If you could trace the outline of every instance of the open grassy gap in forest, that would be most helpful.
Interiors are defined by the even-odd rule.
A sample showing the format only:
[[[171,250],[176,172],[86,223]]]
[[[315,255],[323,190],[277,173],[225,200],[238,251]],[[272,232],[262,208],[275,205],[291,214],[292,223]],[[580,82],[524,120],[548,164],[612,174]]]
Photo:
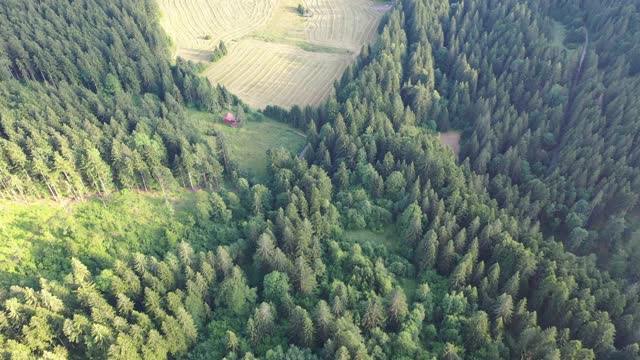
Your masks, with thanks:
[[[198,62],[208,63],[220,41],[224,41],[229,51],[223,59],[210,64],[204,73],[213,83],[223,84],[248,104],[256,108],[263,108],[268,105],[287,107],[295,105],[320,105],[331,92],[333,83],[356,57],[362,46],[372,41],[376,32],[376,27],[384,12],[391,8],[384,3],[362,0],[351,1],[341,0],[282,0],[229,2],[217,0],[200,0],[189,2],[182,0],[159,0],[162,16],[161,24],[173,40],[176,55]],[[297,10],[298,5],[304,6],[306,12],[304,17]]]
[[[372,231],[367,229],[361,230],[354,230],[346,231],[345,234],[346,238],[359,244],[366,244],[379,245],[383,246],[385,254],[388,254],[401,257],[403,256],[402,251],[403,241],[400,237],[398,230],[396,226],[391,225],[386,227],[381,231]],[[411,299],[415,294],[416,290],[419,286],[418,281],[415,276],[398,276],[398,282],[405,292],[405,293]]]
[[[12,241],[3,241],[0,246],[0,286],[33,283],[40,277],[57,278],[68,271],[71,257],[76,257],[93,268],[104,268],[110,266],[117,258],[136,252],[159,255],[173,248],[181,235],[186,218],[193,217],[193,206],[196,196],[194,192],[180,191],[164,195],[154,192],[121,191],[105,197],[95,197],[79,201],[69,201],[62,203],[51,200],[39,200],[26,203],[10,201],[0,201],[0,237]]]
[[[375,232],[367,229],[361,230],[351,230],[344,232],[347,238],[358,243],[370,242],[370,243],[383,245],[391,252],[398,252],[401,245],[402,247],[402,242],[395,226],[387,226],[381,231]]]
[[[231,160],[237,163],[242,171],[246,172],[250,176],[262,180],[266,176],[267,150],[282,147],[296,155],[301,151],[306,142],[305,134],[285,124],[260,115],[247,113],[248,120],[241,127],[233,128],[222,122],[223,113],[214,114],[192,110],[188,110],[188,116],[195,126],[209,134],[212,130],[218,131],[223,135]]]

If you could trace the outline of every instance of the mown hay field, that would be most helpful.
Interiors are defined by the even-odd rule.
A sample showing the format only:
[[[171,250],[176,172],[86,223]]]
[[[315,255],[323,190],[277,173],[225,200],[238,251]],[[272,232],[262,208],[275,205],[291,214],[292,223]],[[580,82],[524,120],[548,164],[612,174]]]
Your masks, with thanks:
[[[271,104],[286,107],[294,105],[317,105],[323,102],[332,90],[332,84],[355,58],[363,46],[374,39],[377,25],[385,11],[370,0],[158,0],[162,13],[161,25],[173,40],[176,56],[208,64],[204,73],[212,82],[223,84],[252,107],[261,108]],[[209,63],[212,52],[220,40],[224,41],[229,51],[226,56],[214,63]],[[299,3],[307,8],[307,15],[303,17],[295,10]]]
[[[223,83],[235,94],[252,106],[260,108],[269,104],[275,104],[286,107],[298,104],[319,104],[331,90],[333,80],[340,76],[350,61],[350,57],[341,54],[323,53],[316,53],[311,56],[307,52],[294,45],[271,43],[265,45],[262,41],[252,40],[246,40],[235,46],[229,55],[208,68],[204,74],[213,81]]]
[[[220,40],[228,42],[250,34],[266,24],[272,16],[278,0],[158,0],[162,14],[161,24],[172,39],[176,48],[175,55],[194,61],[207,61],[213,49],[219,44]]]

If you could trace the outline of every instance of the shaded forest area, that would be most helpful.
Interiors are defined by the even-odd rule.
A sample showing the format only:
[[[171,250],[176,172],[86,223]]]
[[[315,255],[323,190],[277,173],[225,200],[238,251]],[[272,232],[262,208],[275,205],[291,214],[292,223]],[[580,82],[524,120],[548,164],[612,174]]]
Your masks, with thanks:
[[[631,220],[637,212],[639,118],[638,114],[638,3],[633,1],[575,2],[535,0],[478,1],[402,0],[384,18],[376,44],[366,47],[336,85],[336,95],[320,108],[265,109],[267,114],[306,130],[310,145],[303,160],[283,150],[269,150],[267,182],[253,184],[217,162],[215,148],[205,152],[216,170],[198,172],[200,181],[218,181],[194,203],[190,226],[199,234],[197,248],[180,238],[165,256],[138,253],[112,260],[110,266],[89,268],[77,259],[69,260],[70,270],[41,280],[37,287],[13,286],[0,292],[0,338],[6,356],[125,358],[330,359],[495,359],[499,358],[592,359],[637,359],[640,355],[640,289],[634,259],[640,255]],[[143,170],[133,167],[131,188],[142,188],[147,180],[163,191],[165,179],[179,179],[188,188],[191,167],[178,165],[185,155],[170,139],[184,135],[196,149],[199,137],[179,122],[184,106],[222,106],[235,100],[222,89],[202,85],[189,64],[180,62],[172,69],[165,57],[151,56],[159,67],[154,88],[132,90],[112,63],[105,62],[101,86],[93,88],[81,76],[58,79],[70,90],[87,89],[86,97],[106,106],[121,93],[166,115],[118,121],[117,110],[104,124],[80,96],[61,98],[94,118],[61,121],[59,129],[98,128],[106,144],[119,136],[129,149],[148,155]],[[7,177],[42,195],[55,195],[63,175],[52,166],[34,167],[40,146],[28,147],[40,131],[43,145],[55,159],[55,139],[45,121],[3,97],[2,135]],[[159,37],[150,2],[142,9],[124,0],[116,6],[85,0],[75,11],[101,15],[106,23],[118,19],[139,29],[146,47]],[[18,99],[40,93],[59,93],[64,86],[48,84],[32,57],[21,57],[10,55],[0,88],[16,88]],[[566,109],[581,53],[550,45],[554,20],[567,26],[567,42],[582,43],[586,27],[590,37],[571,108]],[[72,147],[80,184],[101,192],[109,177],[83,164],[83,147]],[[441,145],[434,131],[463,130],[460,159]],[[109,146],[93,151],[114,174],[121,174]],[[135,148],[140,132],[158,145]],[[21,197],[18,188],[5,187],[4,197]],[[113,39],[97,36],[94,41],[111,49]],[[114,96],[105,96],[106,83],[116,83]],[[33,20],[48,23],[54,9]],[[164,158],[143,149],[160,148],[165,147]],[[16,163],[6,148],[23,151]],[[122,64],[140,65],[125,54]],[[116,175],[112,186],[128,187]],[[76,136],[98,147],[94,137]],[[173,124],[172,132],[163,132],[163,124]],[[196,92],[193,83],[210,90]],[[165,91],[168,82],[178,90]]]
[[[79,198],[96,193],[106,194],[116,189],[164,190],[180,186],[192,188],[201,186],[213,188],[221,178],[222,169],[215,155],[217,150],[208,145],[197,132],[186,126],[183,104],[211,111],[235,104],[237,100],[224,89],[212,87],[207,80],[196,76],[196,66],[181,61],[170,67],[166,41],[157,24],[157,10],[153,1],[94,1],[37,3],[11,0],[3,4],[0,14],[2,36],[0,42],[0,99],[0,199],[24,199],[36,197]]]

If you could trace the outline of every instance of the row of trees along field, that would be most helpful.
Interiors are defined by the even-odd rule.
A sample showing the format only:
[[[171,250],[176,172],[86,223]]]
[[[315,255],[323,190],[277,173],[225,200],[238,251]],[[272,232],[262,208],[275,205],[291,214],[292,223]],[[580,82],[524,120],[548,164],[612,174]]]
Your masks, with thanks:
[[[185,187],[214,187],[221,177],[222,169],[216,157],[216,145],[208,143],[186,124],[182,103],[204,110],[212,111],[231,106],[237,100],[224,89],[212,87],[207,80],[196,76],[197,67],[179,60],[175,66],[170,66],[166,41],[159,30],[155,2],[126,0],[109,2],[86,0],[77,2],[59,1],[42,3],[11,0],[3,3],[0,13],[1,33],[0,50],[0,199],[24,199],[33,197],[76,198],[95,193],[105,194],[115,189],[165,190],[179,185]]]
[[[539,1],[490,1],[402,0],[386,16],[375,44],[367,47],[337,85],[336,95],[320,108],[267,109],[295,125],[307,128],[311,145],[304,160],[280,150],[269,151],[268,183],[251,185],[244,178],[230,176],[228,187],[196,206],[199,217],[237,227],[236,238],[224,239],[214,234],[200,253],[184,242],[162,259],[138,254],[114,262],[109,268],[90,268],[73,259],[71,273],[32,287],[15,287],[0,293],[0,327],[3,352],[9,356],[147,358],[175,357],[245,359],[370,359],[463,358],[636,359],[639,355],[640,302],[637,282],[627,270],[610,275],[600,258],[567,252],[561,242],[568,236],[560,219],[554,227],[536,210],[534,197],[549,192],[544,205],[566,206],[571,199],[578,201],[579,177],[568,177],[571,168],[558,154],[522,173],[531,178],[512,178],[503,166],[507,148],[491,146],[518,142],[527,137],[514,130],[515,124],[535,130],[542,126],[558,130],[541,136],[562,153],[570,150],[573,142],[559,140],[578,126],[561,126],[564,121],[578,121],[577,111],[584,96],[584,73],[570,84],[580,60],[550,45],[551,16],[567,23],[565,12],[583,15],[588,28],[611,26],[593,11],[606,10],[611,24],[632,13],[632,5],[620,10],[613,1],[595,5],[587,1],[580,11]],[[466,128],[461,164],[428,129]],[[614,146],[632,172],[634,146]],[[579,225],[593,234],[598,245],[599,223]],[[631,58],[621,82],[634,82]],[[166,107],[171,98],[156,96],[153,102]],[[530,152],[518,152],[519,165],[527,161]],[[613,195],[605,189],[594,205]],[[475,137],[480,145],[476,154],[469,151]],[[518,148],[544,150],[532,142]],[[638,138],[630,119],[626,132]],[[588,52],[585,69],[598,53]],[[562,177],[564,188],[551,181]],[[99,4],[91,13],[111,6]],[[508,202],[498,191],[510,192]],[[636,46],[630,40],[619,46]],[[606,65],[592,70],[606,72]],[[568,110],[570,93],[575,99]]]

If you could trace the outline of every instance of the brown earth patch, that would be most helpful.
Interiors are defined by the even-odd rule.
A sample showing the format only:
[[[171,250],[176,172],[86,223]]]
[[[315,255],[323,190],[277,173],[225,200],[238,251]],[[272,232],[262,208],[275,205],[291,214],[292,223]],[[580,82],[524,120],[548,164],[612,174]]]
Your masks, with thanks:
[[[439,138],[441,142],[451,148],[456,156],[460,153],[460,144],[461,136],[460,132],[456,131],[449,131],[447,132],[439,134]]]

